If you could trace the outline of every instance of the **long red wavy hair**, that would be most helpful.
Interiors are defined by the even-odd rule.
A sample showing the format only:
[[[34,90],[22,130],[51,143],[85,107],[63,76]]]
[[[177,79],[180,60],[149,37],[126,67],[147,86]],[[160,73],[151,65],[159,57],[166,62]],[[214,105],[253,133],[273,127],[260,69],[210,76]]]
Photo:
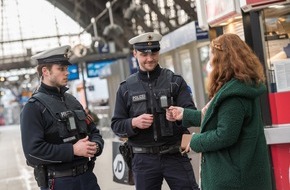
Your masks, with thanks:
[[[241,40],[239,36],[235,34],[224,34],[214,39],[211,43],[211,52],[213,57],[210,62],[212,70],[209,76],[209,82],[207,87],[209,94],[209,98],[212,98],[223,85],[227,82],[233,78],[235,78],[243,82],[251,84],[257,84],[265,82],[265,76],[263,67],[261,63],[258,58],[251,49],[245,42]]]

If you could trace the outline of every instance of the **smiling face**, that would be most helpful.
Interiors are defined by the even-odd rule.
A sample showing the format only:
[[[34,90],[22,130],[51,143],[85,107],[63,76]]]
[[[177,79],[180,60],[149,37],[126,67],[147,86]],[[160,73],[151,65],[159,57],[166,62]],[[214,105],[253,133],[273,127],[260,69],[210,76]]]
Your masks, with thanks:
[[[142,52],[135,50],[133,52],[134,56],[138,61],[140,70],[145,71],[150,71],[154,70],[157,65],[158,65],[159,59],[159,51],[155,52]]]
[[[50,70],[48,67],[43,67],[42,69],[43,77],[43,81],[46,85],[54,87],[60,88],[67,85],[68,81],[68,67],[67,65],[57,64],[53,64]]]

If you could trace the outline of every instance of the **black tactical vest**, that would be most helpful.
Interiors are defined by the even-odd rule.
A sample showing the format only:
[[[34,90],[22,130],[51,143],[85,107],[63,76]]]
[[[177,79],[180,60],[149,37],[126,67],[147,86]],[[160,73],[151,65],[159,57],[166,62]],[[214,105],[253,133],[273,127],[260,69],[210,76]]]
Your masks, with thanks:
[[[64,100],[59,99],[47,94],[40,92],[38,92],[31,97],[37,100],[46,108],[47,108],[50,113],[54,119],[52,126],[45,132],[45,138],[47,142],[55,144],[70,143],[74,143],[78,140],[85,137],[88,133],[86,121],[86,115],[83,109],[81,104],[77,101],[75,97],[67,93],[64,94]]]
[[[166,110],[169,106],[174,104],[173,99],[173,89],[172,89],[174,85],[172,84],[173,72],[167,69],[162,69],[159,77],[154,81],[152,81],[151,86],[146,82],[139,80],[137,73],[130,76],[126,81],[128,92],[128,99],[129,97],[128,103],[130,108],[129,113],[130,117],[135,117],[145,113],[150,113],[154,115],[154,123],[151,129],[151,133],[153,132],[156,136],[155,141],[158,136],[164,137],[173,135],[173,128],[172,123],[166,120]],[[146,133],[146,130],[143,130],[143,133]]]

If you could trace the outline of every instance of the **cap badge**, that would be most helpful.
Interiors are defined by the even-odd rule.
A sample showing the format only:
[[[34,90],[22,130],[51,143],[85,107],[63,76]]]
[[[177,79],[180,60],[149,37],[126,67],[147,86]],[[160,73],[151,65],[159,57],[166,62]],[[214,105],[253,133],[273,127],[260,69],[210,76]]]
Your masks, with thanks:
[[[149,41],[152,40],[153,37],[150,35],[149,34],[147,38]]]
[[[72,56],[72,51],[71,53],[70,49],[66,49],[66,53],[65,51],[64,56],[66,58],[70,58],[71,54]]]
[[[152,42],[148,42],[148,46],[151,46],[152,44]]]

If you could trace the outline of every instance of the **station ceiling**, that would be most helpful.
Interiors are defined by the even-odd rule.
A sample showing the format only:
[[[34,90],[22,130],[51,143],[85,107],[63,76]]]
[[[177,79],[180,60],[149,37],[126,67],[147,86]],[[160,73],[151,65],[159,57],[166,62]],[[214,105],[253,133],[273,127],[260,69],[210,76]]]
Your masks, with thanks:
[[[98,36],[106,40],[106,41],[110,40],[115,42],[116,50],[121,52],[123,48],[128,48],[128,39],[142,32],[156,31],[164,35],[176,29],[185,24],[197,19],[197,16],[195,6],[195,0],[118,0],[114,0],[110,1],[113,18],[113,23],[119,26],[124,32],[120,35],[114,35],[114,33],[109,33],[112,35],[104,35],[103,33],[107,26],[111,24],[112,20],[111,20],[108,7],[106,7],[108,0],[46,0],[50,3],[61,10],[75,21],[88,32],[93,36],[95,34],[91,20],[94,18],[96,23]],[[4,62],[0,60],[0,71],[21,68],[30,67],[30,57],[22,57],[17,59],[13,59],[8,63],[3,64]]]
[[[121,37],[116,35],[110,36],[109,37],[103,36],[102,32],[111,23],[108,10],[106,7],[107,0],[64,0],[60,1],[52,0],[46,0],[53,4],[64,12],[77,22],[90,33],[93,34],[93,29],[91,21],[91,18],[96,18],[98,35],[103,37],[107,40],[114,40],[118,49],[121,49],[128,46],[128,40],[140,32],[158,31],[159,33],[164,34],[168,33],[193,20],[197,20],[197,16],[195,9],[194,1],[190,0],[144,0],[140,1],[130,0],[115,0],[111,1],[113,17],[113,22],[121,27],[124,32]],[[136,13],[131,15],[131,18],[125,18],[126,12],[131,7],[136,7],[140,4],[143,9]],[[186,16],[186,21],[182,23],[178,22],[179,17],[177,12],[183,10]],[[144,11],[145,6],[151,12],[149,21],[145,18],[145,14],[140,17],[139,13]],[[170,11],[176,11],[174,18],[169,12]],[[165,9],[167,13],[161,12],[161,9]],[[155,24],[153,15],[157,16]],[[173,6],[168,5],[173,3]]]

